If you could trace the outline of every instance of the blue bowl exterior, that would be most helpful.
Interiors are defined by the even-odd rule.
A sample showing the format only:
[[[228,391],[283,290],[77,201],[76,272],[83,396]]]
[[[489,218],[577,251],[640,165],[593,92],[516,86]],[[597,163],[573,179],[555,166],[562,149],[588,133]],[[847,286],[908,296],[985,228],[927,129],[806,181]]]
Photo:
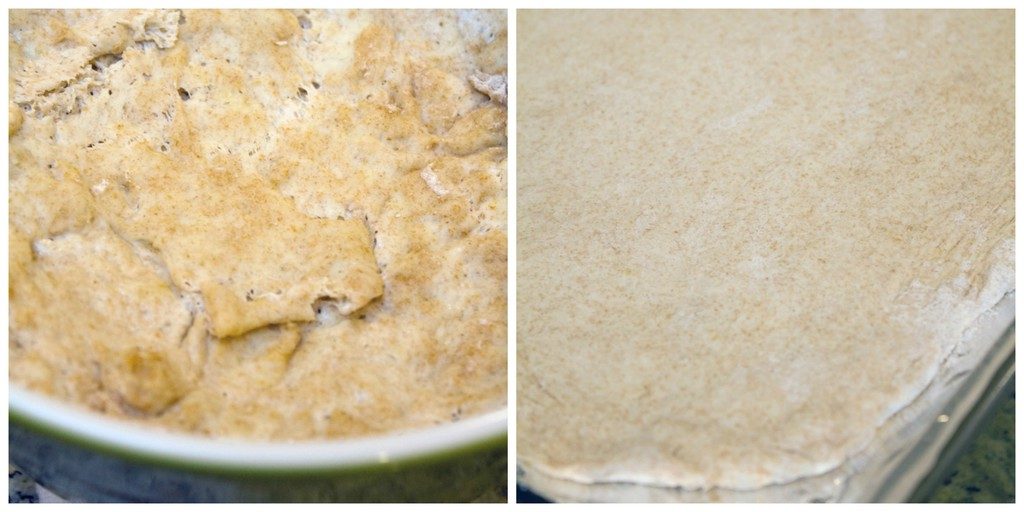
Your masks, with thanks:
[[[291,469],[218,467],[168,459],[155,459],[115,450],[12,415],[9,422],[9,460],[30,474],[41,484],[69,501],[102,502],[466,502],[489,496],[499,501],[504,498],[495,490],[504,487],[507,477],[507,435],[467,445],[458,450],[439,453],[420,458],[355,467],[350,466],[322,469]]]

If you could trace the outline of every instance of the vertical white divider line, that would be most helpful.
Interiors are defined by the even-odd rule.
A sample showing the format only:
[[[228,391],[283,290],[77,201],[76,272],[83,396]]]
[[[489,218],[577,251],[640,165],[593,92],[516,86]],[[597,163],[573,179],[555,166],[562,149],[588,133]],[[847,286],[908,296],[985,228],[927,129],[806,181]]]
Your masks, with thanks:
[[[517,213],[517,184],[516,150],[517,72],[516,9],[512,6],[508,10],[508,44],[507,57],[508,61],[507,78],[508,93],[507,100],[507,175],[508,255],[507,268],[508,304],[507,308],[508,342],[508,422],[508,503],[516,503],[516,481],[516,347],[516,313]]]

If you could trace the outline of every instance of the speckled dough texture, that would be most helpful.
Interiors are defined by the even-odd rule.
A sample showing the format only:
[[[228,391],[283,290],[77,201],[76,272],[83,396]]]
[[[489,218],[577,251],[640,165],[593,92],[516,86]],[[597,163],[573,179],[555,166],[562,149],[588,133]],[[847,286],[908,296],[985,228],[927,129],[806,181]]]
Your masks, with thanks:
[[[503,11],[182,11],[178,10],[36,11],[11,11],[9,88],[10,378],[13,383],[133,421],[204,435],[267,439],[331,438],[364,435],[443,423],[503,406],[506,394],[506,31]]]
[[[1014,20],[1012,11],[524,12],[518,13],[518,453],[521,466],[549,477],[584,482],[634,482],[697,489],[751,489],[827,472],[868,446],[878,427],[924,390],[971,323],[1014,288]]]

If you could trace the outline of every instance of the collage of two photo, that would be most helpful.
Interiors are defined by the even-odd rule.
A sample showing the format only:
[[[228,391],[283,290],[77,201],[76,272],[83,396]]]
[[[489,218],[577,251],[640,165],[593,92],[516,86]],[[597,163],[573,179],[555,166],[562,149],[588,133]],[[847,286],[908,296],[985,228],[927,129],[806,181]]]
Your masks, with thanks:
[[[8,9],[8,363],[9,503],[244,503],[825,502],[1015,502],[1015,16],[1013,9],[522,9]]]

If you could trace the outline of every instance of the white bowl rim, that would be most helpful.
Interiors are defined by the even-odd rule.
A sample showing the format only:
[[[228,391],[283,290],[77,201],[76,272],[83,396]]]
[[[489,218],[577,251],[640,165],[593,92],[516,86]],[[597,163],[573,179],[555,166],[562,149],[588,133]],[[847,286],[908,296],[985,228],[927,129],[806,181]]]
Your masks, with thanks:
[[[236,439],[216,439],[149,428],[80,408],[10,384],[9,389],[9,412],[29,423],[39,426],[74,442],[153,461],[214,469],[271,470],[312,470],[345,469],[390,464],[435,457],[500,440],[508,431],[508,413],[507,408],[440,425],[373,436],[322,441],[251,441]]]

